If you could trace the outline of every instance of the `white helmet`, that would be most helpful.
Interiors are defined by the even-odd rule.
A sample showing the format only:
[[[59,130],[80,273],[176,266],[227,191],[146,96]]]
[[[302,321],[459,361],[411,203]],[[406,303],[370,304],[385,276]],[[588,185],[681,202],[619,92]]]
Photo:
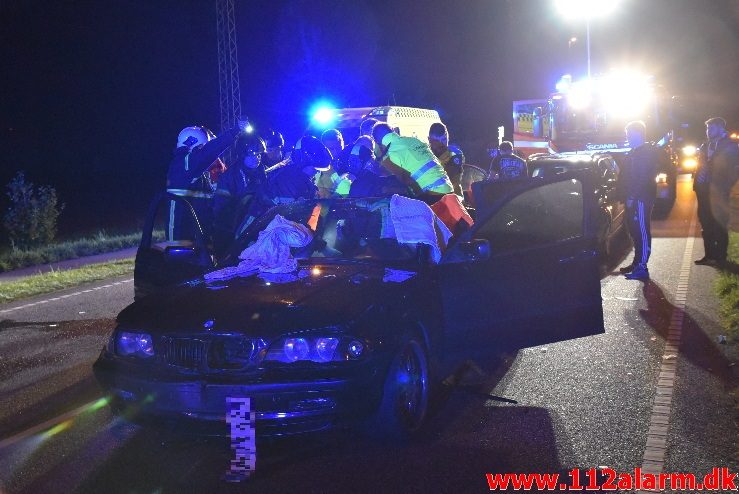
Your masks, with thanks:
[[[204,144],[215,137],[211,131],[203,127],[191,126],[183,129],[179,134],[177,140],[177,148],[184,147],[191,149]]]

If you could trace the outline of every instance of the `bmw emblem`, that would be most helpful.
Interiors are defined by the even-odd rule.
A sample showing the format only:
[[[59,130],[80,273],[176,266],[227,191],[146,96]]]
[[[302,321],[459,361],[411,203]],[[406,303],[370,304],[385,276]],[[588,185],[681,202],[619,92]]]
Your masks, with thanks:
[[[204,329],[208,330],[212,329],[215,325],[215,320],[211,319],[206,321],[203,324]]]

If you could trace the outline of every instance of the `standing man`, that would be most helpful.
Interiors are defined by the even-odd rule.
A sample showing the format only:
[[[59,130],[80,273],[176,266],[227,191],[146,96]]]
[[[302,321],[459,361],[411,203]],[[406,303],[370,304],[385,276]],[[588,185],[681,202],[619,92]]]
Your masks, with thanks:
[[[496,180],[514,180],[528,177],[526,162],[521,158],[513,154],[513,144],[509,141],[503,141],[499,147],[499,152],[492,161],[488,173],[490,178]]]
[[[446,172],[427,144],[414,137],[402,137],[396,133],[385,123],[378,123],[372,128],[373,137],[378,145],[380,153],[378,160],[404,183],[412,188],[417,197],[432,204],[437,201],[444,195],[454,191],[453,187]]]
[[[726,262],[728,243],[728,225],[730,217],[730,192],[739,177],[739,146],[728,137],[725,120],[718,116],[705,121],[707,141],[701,147],[699,154],[699,167],[696,173],[693,186],[698,202],[698,216],[701,224],[705,253],[703,258],[694,262],[699,265],[722,265]]]
[[[234,143],[236,137],[245,132],[247,121],[239,121],[236,127],[225,132],[217,137],[208,129],[197,126],[187,127],[179,133],[176,148],[167,173],[167,192],[184,198],[191,204],[207,237],[210,233],[211,218],[211,203],[215,186],[208,169],[213,165],[220,166],[219,156]],[[183,203],[172,200],[170,206],[167,229],[167,240],[194,240],[195,225],[188,210]]]
[[[461,180],[464,162],[464,156],[459,148],[449,146],[449,136],[447,127],[442,122],[436,122],[431,125],[429,132],[429,144],[432,151],[444,168],[454,188],[454,192],[461,197],[463,197],[461,185]]]
[[[627,279],[640,280],[644,281],[649,279],[647,264],[651,250],[651,215],[654,204],[656,192],[656,177],[658,169],[659,151],[653,144],[646,142],[646,126],[641,120],[628,123],[625,129],[627,140],[631,150],[627,156],[625,173],[626,217],[629,231],[634,247],[634,257],[631,265],[620,269]]]

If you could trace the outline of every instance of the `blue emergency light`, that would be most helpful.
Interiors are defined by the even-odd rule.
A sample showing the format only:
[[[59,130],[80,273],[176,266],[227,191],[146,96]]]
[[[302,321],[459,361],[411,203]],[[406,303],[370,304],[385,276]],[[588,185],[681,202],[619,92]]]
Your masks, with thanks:
[[[321,102],[314,105],[310,113],[314,124],[322,128],[327,128],[333,125],[337,117],[335,108],[331,105],[325,102]]]

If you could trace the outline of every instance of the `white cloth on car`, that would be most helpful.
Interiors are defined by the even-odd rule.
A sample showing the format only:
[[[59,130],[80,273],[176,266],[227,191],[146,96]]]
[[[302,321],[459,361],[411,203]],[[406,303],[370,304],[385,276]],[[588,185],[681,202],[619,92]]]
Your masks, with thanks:
[[[260,232],[256,242],[242,251],[238,258],[242,260],[237,266],[225,268],[205,274],[206,281],[220,280],[237,276],[249,276],[256,273],[291,273],[297,269],[297,260],[291,255],[290,247],[305,247],[313,240],[313,232],[305,226],[286,219],[278,214],[274,218],[264,230]]]
[[[390,215],[396,239],[400,243],[416,244],[420,243],[430,245],[432,252],[432,259],[436,264],[441,260],[442,249],[446,247],[452,233],[425,202],[397,195],[392,196],[390,204]]]

